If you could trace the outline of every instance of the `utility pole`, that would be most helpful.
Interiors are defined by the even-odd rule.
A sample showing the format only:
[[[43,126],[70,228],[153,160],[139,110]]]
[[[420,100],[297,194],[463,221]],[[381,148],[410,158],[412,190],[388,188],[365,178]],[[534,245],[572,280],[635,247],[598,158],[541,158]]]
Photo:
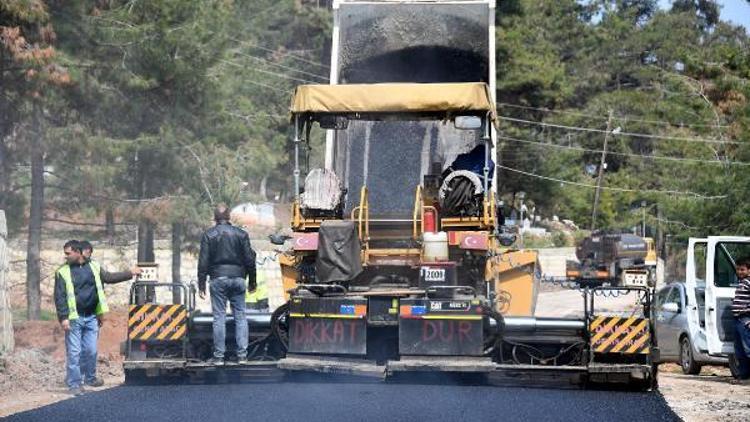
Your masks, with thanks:
[[[601,188],[603,178],[607,147],[612,128],[613,112],[610,108],[609,112],[606,131],[602,151],[598,172],[595,195],[594,199],[590,229],[592,231],[594,231],[596,225],[596,221]]]

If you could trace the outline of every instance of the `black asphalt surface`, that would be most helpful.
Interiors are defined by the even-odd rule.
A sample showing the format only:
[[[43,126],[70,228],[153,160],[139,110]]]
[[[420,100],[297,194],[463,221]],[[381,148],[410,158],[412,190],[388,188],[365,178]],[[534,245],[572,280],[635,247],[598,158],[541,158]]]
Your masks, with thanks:
[[[345,421],[349,422],[372,421],[536,421],[679,421],[659,393],[646,393],[537,388],[427,384],[358,383],[333,383],[309,381],[254,384],[174,385],[150,386],[122,386],[83,395],[34,410],[13,415],[5,419],[9,421],[120,421],[137,422],[171,420],[206,422],[215,421]]]

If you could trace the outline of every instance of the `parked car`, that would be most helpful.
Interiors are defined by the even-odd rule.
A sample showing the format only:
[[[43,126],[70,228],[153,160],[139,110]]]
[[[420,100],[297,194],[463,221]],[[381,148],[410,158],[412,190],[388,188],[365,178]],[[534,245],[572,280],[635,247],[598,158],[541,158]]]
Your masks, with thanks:
[[[676,362],[681,366],[683,373],[695,375],[699,373],[703,365],[718,365],[729,366],[728,358],[710,356],[707,352],[707,343],[705,335],[705,286],[699,284],[695,290],[696,304],[689,303],[685,283],[676,282],[668,285],[657,291],[654,300],[654,307],[656,339],[660,352],[660,362]],[[691,337],[687,314],[688,307],[697,305],[700,329],[694,331],[698,334]]]

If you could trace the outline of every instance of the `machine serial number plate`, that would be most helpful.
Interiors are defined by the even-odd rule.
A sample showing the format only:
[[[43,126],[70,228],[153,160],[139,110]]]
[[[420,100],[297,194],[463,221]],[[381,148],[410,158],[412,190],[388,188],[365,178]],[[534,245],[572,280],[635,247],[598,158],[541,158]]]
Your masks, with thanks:
[[[422,270],[422,275],[424,280],[430,282],[440,282],[445,281],[446,277],[446,273],[445,269],[441,268],[422,267],[421,272]]]

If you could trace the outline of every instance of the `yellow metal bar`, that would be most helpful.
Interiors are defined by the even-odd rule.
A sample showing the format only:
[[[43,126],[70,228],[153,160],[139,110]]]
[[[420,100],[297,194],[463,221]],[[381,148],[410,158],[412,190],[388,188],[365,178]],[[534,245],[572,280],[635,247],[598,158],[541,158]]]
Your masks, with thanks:
[[[369,259],[369,214],[368,191],[366,186],[362,186],[360,193],[360,201],[357,222],[358,220],[358,232],[360,240],[364,245],[363,256],[363,261],[366,265]]]
[[[497,210],[496,203],[496,194],[494,190],[493,189],[490,196],[491,200],[490,211],[491,225],[492,223],[493,229],[498,223],[497,224],[496,208]]]
[[[418,185],[416,189],[414,206],[413,213],[413,239],[417,240],[419,234],[417,230],[417,216],[420,211],[422,207],[422,200],[421,196],[422,190],[422,186]]]
[[[335,314],[323,313],[312,313],[308,314],[296,313],[290,313],[289,315],[290,317],[305,318],[305,317],[310,318],[323,318],[346,319],[362,319],[366,316],[362,315]]]
[[[405,255],[403,256],[413,255],[417,255],[421,254],[421,249],[411,248],[385,248],[383,249],[374,249],[370,250],[370,255],[379,256],[398,256]]]
[[[483,316],[479,315],[425,315],[420,317],[420,319],[433,320],[481,320]]]
[[[366,208],[366,201],[367,191],[365,186],[362,186],[360,193],[360,197],[359,212],[357,220],[358,222],[358,233],[360,240],[364,242],[364,236],[363,221],[364,211]]]
[[[295,200],[292,205],[292,228],[295,229],[299,228],[301,225],[301,215],[298,201]]]
[[[440,224],[441,228],[452,227],[471,227],[482,228],[483,226],[481,218],[477,217],[450,217],[446,218],[440,218]]]

